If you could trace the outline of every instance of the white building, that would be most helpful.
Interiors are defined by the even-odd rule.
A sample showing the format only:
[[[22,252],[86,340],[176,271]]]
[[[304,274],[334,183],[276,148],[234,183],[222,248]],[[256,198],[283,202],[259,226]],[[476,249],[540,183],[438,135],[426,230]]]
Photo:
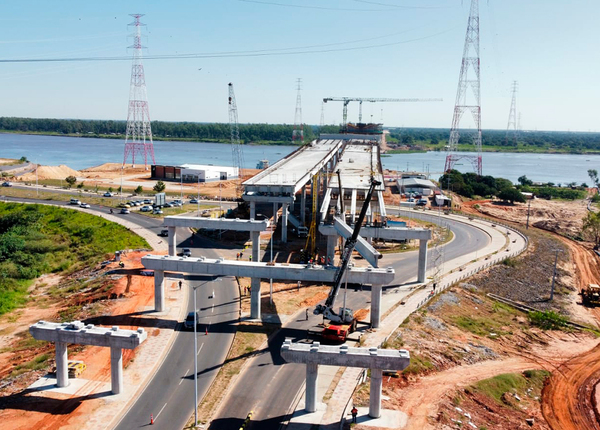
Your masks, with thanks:
[[[239,177],[238,167],[206,165],[184,164],[180,166],[181,170],[182,180],[184,182],[206,182],[231,179]]]

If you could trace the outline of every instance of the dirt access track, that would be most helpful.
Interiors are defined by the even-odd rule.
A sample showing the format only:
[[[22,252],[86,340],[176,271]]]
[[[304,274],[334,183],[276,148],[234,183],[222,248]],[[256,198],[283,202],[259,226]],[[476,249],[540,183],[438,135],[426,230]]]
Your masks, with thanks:
[[[600,400],[600,344],[595,347],[572,358],[561,364],[547,381],[542,394],[542,413],[550,428],[556,430],[585,430],[600,429],[600,415],[598,407]],[[574,262],[576,282],[580,289],[589,283],[600,284],[600,264],[598,256],[594,253],[591,244],[572,241],[557,233],[571,233],[579,227],[586,212],[586,203],[582,201],[570,203],[560,202],[537,201],[531,208],[535,208],[535,226],[553,233],[569,247]],[[526,205],[521,205],[521,210],[491,210],[492,204],[488,201],[463,203],[463,209],[468,212],[485,214],[492,217],[525,225],[527,213]],[[597,326],[600,321],[600,308],[590,310]],[[475,204],[479,204],[480,212],[474,209]],[[556,209],[563,215],[556,216]]]

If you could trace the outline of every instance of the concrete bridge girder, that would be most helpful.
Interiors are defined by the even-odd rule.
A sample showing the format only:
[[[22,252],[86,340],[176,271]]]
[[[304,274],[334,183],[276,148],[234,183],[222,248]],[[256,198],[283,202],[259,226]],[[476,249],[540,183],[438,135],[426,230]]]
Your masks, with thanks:
[[[96,327],[92,324],[87,325],[78,321],[67,323],[56,323],[41,321],[29,327],[30,334],[36,339],[55,342],[56,358],[56,375],[58,388],[68,386],[68,361],[67,344],[78,344],[98,346],[111,348],[111,385],[113,394],[119,394],[123,388],[122,363],[122,349],[134,349],[138,346],[147,338],[147,334],[143,328],[139,328],[135,331],[119,329],[116,325],[111,328]]]
[[[373,418],[380,418],[381,412],[382,374],[384,369],[395,370],[404,370],[410,363],[410,353],[405,350],[391,350],[375,348],[356,348],[345,345],[337,346],[320,345],[319,341],[311,344],[292,343],[290,339],[286,339],[281,348],[281,355],[287,362],[300,363],[306,364],[306,387],[305,402],[307,412],[315,412],[317,408],[317,391],[318,365],[327,365],[366,368],[371,369],[370,406],[369,415]]]

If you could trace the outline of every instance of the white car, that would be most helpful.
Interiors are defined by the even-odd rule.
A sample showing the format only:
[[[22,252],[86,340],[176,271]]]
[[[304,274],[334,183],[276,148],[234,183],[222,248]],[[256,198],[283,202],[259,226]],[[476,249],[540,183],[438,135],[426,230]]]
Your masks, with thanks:
[[[184,248],[182,254],[183,256],[187,257],[191,257],[191,249],[189,248]]]
[[[113,195],[112,193],[107,191],[103,196],[106,197],[112,197]]]
[[[90,205],[86,203],[81,202],[79,206],[82,208],[90,208]]]
[[[145,205],[140,208],[140,211],[145,212],[151,212],[153,210],[151,206]]]
[[[154,209],[152,213],[155,215],[163,214],[163,211],[159,208],[155,208],[157,209]]]

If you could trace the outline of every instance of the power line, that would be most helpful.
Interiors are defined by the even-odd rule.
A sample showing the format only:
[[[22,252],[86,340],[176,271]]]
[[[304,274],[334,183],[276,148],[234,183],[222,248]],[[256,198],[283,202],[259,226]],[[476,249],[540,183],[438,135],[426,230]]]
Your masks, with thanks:
[[[416,42],[428,39],[450,32],[453,28],[449,29],[425,36],[416,38],[393,42],[363,46],[332,49],[311,49],[292,52],[275,52],[278,51],[296,49],[303,49],[301,48],[285,48],[261,51],[246,51],[214,53],[174,54],[145,56],[144,60],[163,60],[186,59],[223,58],[256,57],[294,55],[350,51],[392,46]],[[0,59],[0,63],[32,63],[55,62],[78,62],[101,61],[127,61],[131,60],[131,56],[114,56],[110,57],[92,57],[58,58]]]
[[[350,11],[371,12],[390,11],[394,10],[393,8],[385,9],[378,9],[340,8],[336,8],[320,6],[313,6],[294,4],[290,4],[258,0],[237,0],[240,2],[260,4],[267,5],[283,7],[295,8],[306,9],[327,10],[332,11]]]

